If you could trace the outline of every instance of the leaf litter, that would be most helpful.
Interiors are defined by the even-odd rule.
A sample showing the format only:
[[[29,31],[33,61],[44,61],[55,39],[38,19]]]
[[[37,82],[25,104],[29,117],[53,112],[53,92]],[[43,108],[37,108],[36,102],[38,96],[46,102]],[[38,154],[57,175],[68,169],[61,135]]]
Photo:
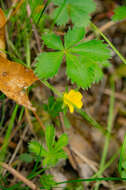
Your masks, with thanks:
[[[38,79],[34,74],[32,70],[18,63],[10,61],[7,59],[5,54],[1,51],[0,54],[0,90],[9,98],[15,101],[19,104],[26,107],[27,108],[32,110],[36,110],[35,109],[32,105],[27,95],[26,89],[31,85]],[[0,11],[0,49],[5,49],[5,27],[6,19],[2,10],[1,8]]]

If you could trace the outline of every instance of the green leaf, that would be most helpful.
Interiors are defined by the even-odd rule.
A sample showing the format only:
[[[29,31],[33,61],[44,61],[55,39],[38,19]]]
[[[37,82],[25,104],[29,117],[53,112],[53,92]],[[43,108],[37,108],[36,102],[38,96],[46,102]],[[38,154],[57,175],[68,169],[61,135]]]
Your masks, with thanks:
[[[51,96],[50,98],[49,96],[48,103],[48,107],[47,105],[48,109],[45,110],[49,112],[49,113],[52,118],[56,118],[56,116],[59,116],[59,112],[62,112],[62,104],[63,104],[62,100],[57,98],[56,100],[54,97],[55,96]]]
[[[24,153],[20,155],[19,158],[21,161],[28,163],[32,162],[33,158],[30,154],[26,153]]]
[[[81,57],[70,54],[67,54],[67,59],[66,57],[67,65],[67,75],[71,80],[71,81],[76,83],[79,87],[87,88],[90,87],[94,80],[95,75],[94,72],[94,64],[93,66],[92,62],[87,62],[87,60],[85,60],[81,55]]]
[[[59,7],[55,9],[53,16],[54,19],[57,18],[56,21],[57,24],[60,25],[64,25],[69,21],[67,20],[72,20],[72,21],[74,25],[79,27],[81,26],[85,27],[89,24],[90,18],[89,14],[93,12],[95,9],[95,4],[93,0],[61,0],[53,0],[54,4],[58,6]]]
[[[126,170],[122,171],[121,176],[122,178],[126,178],[126,171],[124,171]]]
[[[100,40],[93,40],[86,42],[81,42],[84,37],[85,32],[83,28],[78,28],[74,27],[73,30],[69,29],[67,33],[64,37],[64,44],[65,48],[63,51],[60,39],[55,36],[54,39],[56,38],[56,46],[55,44],[55,40],[51,41],[52,37],[52,32],[50,35],[48,34],[51,38],[44,37],[45,42],[48,46],[56,49],[57,48],[61,48],[61,50],[62,51],[45,53],[45,52],[41,53],[38,57],[35,71],[37,75],[40,79],[48,79],[49,77],[53,77],[57,72],[59,68],[64,55],[66,56],[66,63],[67,67],[66,71],[67,75],[71,80],[72,82],[76,83],[79,87],[86,88],[90,87],[92,83],[97,82],[102,79],[103,76],[102,69],[104,66],[108,67],[108,59],[111,58],[111,53],[110,49],[108,49],[106,44],[105,44]]]
[[[63,150],[59,150],[56,154],[56,158],[58,162],[59,159],[67,159],[67,155]]]
[[[53,186],[56,186],[56,182],[54,180],[52,175],[48,175],[44,174],[40,177],[40,182],[44,188],[48,190],[52,189]]]
[[[31,141],[29,144],[29,151],[37,155],[38,156],[42,156],[40,157],[46,156],[47,152],[42,146],[39,142],[35,141]]]
[[[62,3],[61,7],[55,9],[55,10],[52,15],[52,18],[57,21],[55,21],[56,23],[56,24],[60,26],[60,25],[64,25],[69,21],[69,17],[68,12],[64,3],[63,5]]]
[[[51,0],[53,1],[55,5],[59,5],[59,6],[63,4],[63,1],[61,0]]]
[[[97,63],[94,63],[94,67],[93,65],[94,69],[94,80],[93,78],[94,82],[98,83],[103,77],[103,73],[101,68],[100,67]]]
[[[60,66],[61,62],[63,58],[63,53],[61,52],[53,52],[45,53],[47,52],[43,52],[37,57],[36,62],[36,67],[35,72],[37,76],[41,79],[49,79],[47,78],[52,77],[57,73]]]
[[[51,150],[53,147],[55,140],[55,130],[53,126],[51,125],[52,126],[47,126],[46,129],[45,136],[46,140],[46,144],[49,150]]]
[[[111,66],[111,63],[107,60],[103,62],[102,61],[102,66],[103,68],[107,68]]]
[[[126,161],[123,161],[122,164],[122,168],[126,170]]]
[[[56,142],[55,147],[55,151],[59,151],[60,150],[65,146],[68,144],[68,136],[66,134],[62,134],[58,140],[58,142]]]
[[[63,118],[65,127],[68,129],[71,127],[71,124],[66,114],[63,114]]]
[[[123,166],[121,165],[125,163],[124,162],[126,159],[126,150],[125,152],[126,148],[126,133],[124,139],[121,149],[121,150],[119,162],[118,169],[121,176],[121,178],[124,173],[125,175],[126,173],[126,171],[124,171],[123,170],[124,164]],[[123,174],[121,173],[123,172]]]
[[[63,50],[64,48],[61,40],[59,36],[58,36],[53,33],[47,33],[43,35],[42,38],[43,39],[45,44],[46,44],[48,48],[51,48],[55,50]]]
[[[84,28],[76,28],[72,29],[69,29],[68,31],[64,37],[64,43],[65,49],[69,48],[76,45],[81,40],[84,38],[85,32]]]
[[[98,62],[102,62],[100,63],[104,62],[111,57],[110,52],[110,50],[108,49],[106,44],[103,44],[101,40],[90,40],[92,41],[84,42],[83,42],[76,46],[72,48],[70,48],[70,50],[72,53],[76,53],[85,57],[85,58],[89,58],[90,60]]]
[[[112,18],[113,21],[118,21],[122,20],[126,18],[126,6],[121,6],[117,7],[114,11],[114,14]]]

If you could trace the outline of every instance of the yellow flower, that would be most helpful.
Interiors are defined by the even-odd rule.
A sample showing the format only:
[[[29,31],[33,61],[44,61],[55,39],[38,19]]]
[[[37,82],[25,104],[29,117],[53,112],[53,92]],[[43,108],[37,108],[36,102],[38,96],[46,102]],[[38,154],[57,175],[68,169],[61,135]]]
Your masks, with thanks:
[[[70,90],[68,93],[64,93],[64,95],[63,100],[65,105],[68,105],[70,112],[73,113],[74,111],[74,106],[72,105],[74,105],[78,108],[80,109],[81,108],[83,104],[82,99],[82,94],[81,93],[74,90]]]

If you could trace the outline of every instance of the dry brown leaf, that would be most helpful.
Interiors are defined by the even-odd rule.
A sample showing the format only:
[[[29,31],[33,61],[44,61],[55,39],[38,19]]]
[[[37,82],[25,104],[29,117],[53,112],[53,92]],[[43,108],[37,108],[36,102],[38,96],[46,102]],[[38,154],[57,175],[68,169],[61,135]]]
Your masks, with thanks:
[[[0,49],[5,50],[5,27],[6,19],[4,14],[1,8],[0,9]],[[0,55],[4,57],[6,57],[6,54],[1,51],[0,50]]]
[[[29,109],[34,110],[34,109],[31,104],[25,91],[26,87],[27,88],[34,82],[39,79],[34,75],[34,74],[32,70],[27,68],[20,64],[15,62],[10,61],[7,59],[6,58],[6,54],[4,54],[1,50],[0,53],[0,90],[10,98],[16,101],[17,103],[22,105],[28,108]],[[6,19],[3,12],[1,8],[0,9],[0,49],[5,50],[5,29]]]
[[[38,79],[34,74],[32,70],[27,68],[20,64],[15,62],[9,61],[9,60],[5,58],[0,55],[0,90],[10,98],[16,101],[17,103],[22,105],[28,108],[29,109],[34,110],[34,109],[31,104],[25,91],[26,87],[27,88]]]

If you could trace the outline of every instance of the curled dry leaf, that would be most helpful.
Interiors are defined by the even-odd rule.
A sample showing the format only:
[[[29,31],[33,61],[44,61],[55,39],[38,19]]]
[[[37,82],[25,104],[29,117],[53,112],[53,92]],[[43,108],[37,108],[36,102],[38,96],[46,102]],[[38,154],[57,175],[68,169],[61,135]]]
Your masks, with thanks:
[[[1,50],[0,53],[0,90],[10,98],[16,101],[17,103],[22,105],[28,108],[29,109],[33,110],[35,109],[31,104],[25,91],[26,87],[27,88],[34,82],[39,79],[34,75],[34,74],[32,70],[27,68],[20,64],[15,62],[10,61],[7,59],[6,58],[6,54],[4,54]],[[5,29],[6,19],[4,14],[1,8],[0,9],[0,49],[5,50]]]
[[[4,14],[1,8],[0,9],[0,49],[5,50],[5,27],[6,19]],[[4,57],[6,57],[6,54],[1,51],[0,50],[0,55]]]
[[[29,109],[34,110],[34,106],[33,108],[32,106],[25,91],[28,87],[38,79],[34,74],[32,70],[27,68],[20,64],[15,62],[10,61],[0,55],[0,90],[10,98],[16,101],[17,103],[22,105],[28,108]]]

